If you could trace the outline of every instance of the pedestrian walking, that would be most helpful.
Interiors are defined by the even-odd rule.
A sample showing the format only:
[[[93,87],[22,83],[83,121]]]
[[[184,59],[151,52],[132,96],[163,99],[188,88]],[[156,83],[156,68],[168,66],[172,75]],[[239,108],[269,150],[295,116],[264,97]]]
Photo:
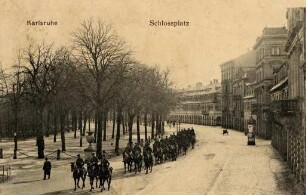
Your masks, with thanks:
[[[44,180],[46,180],[46,176],[48,175],[48,179],[50,179],[51,171],[51,166],[52,168],[51,163],[52,162],[48,161],[48,158],[45,158],[45,161],[43,166],[44,174]]]

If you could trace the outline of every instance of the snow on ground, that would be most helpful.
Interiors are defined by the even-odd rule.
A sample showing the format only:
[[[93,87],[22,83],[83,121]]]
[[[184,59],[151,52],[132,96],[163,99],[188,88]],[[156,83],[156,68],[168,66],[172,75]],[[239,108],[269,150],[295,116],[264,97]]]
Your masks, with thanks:
[[[110,191],[99,192],[96,188],[93,193],[89,193],[89,186],[87,182],[84,190],[78,189],[77,192],[73,192],[73,181],[69,163],[71,159],[56,161],[52,161],[55,166],[52,170],[51,179],[44,182],[41,167],[43,160],[22,160],[22,167],[14,178],[9,182],[4,184],[0,184],[0,194],[81,194],[122,194],[126,195],[133,194],[159,194],[163,195],[178,194],[204,194],[217,195],[234,194],[232,195],[267,194],[298,194],[299,192],[295,186],[294,178],[290,171],[275,150],[270,146],[270,141],[259,139],[256,140],[256,146],[246,146],[247,139],[243,133],[230,130],[228,135],[223,136],[220,127],[210,127],[193,125],[196,131],[197,137],[197,141],[195,149],[190,149],[187,155],[181,156],[174,162],[167,162],[153,167],[153,172],[146,175],[144,172],[136,174],[132,173],[123,174],[123,168],[122,157],[117,157],[110,159],[111,166],[114,168],[114,173]],[[185,124],[180,127],[190,127],[191,125]],[[168,132],[175,129],[167,129]]]

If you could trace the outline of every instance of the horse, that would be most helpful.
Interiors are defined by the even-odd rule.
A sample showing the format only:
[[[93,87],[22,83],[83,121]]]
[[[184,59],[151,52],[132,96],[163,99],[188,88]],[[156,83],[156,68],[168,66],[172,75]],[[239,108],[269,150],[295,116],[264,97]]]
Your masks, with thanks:
[[[152,172],[153,164],[153,158],[152,154],[147,152],[147,153],[144,154],[144,163],[146,171],[146,174],[148,174],[148,173],[149,168],[151,173]]]
[[[101,192],[105,189],[104,184],[106,180],[108,184],[108,191],[110,188],[110,186],[112,178],[112,174],[113,168],[111,167],[108,168],[104,166],[100,166],[99,169],[99,175],[98,173],[100,181],[100,182]]]
[[[83,183],[82,185],[82,189],[85,188],[85,181],[87,173],[86,169],[84,168],[79,169],[75,164],[74,162],[71,162],[71,172],[73,172],[74,183],[75,185],[74,191],[76,191],[76,187],[77,185],[79,189],[80,188],[79,183],[81,177]]]
[[[196,142],[196,139],[194,135],[191,137],[191,141],[192,149],[194,149],[194,146]]]
[[[177,155],[177,145],[175,144],[171,144],[170,147],[170,156],[172,160],[172,161],[176,161]]]
[[[132,162],[133,162],[132,158],[130,154],[123,153],[123,157],[124,169],[124,175],[126,172],[126,168],[128,168],[128,171],[131,172]]]
[[[93,185],[94,183],[95,178],[96,180],[96,189],[98,185],[97,186],[98,180],[98,165],[95,165],[91,163],[89,163],[88,165],[87,163],[88,176],[90,180],[91,189],[90,190],[91,192],[94,188]]]
[[[155,161],[157,165],[157,161],[159,163],[161,163],[163,162],[163,151],[161,147],[158,147],[155,152],[154,155],[156,160]]]
[[[142,156],[139,151],[136,151],[133,156],[133,160],[135,165],[135,175],[137,172],[141,172],[142,164]]]

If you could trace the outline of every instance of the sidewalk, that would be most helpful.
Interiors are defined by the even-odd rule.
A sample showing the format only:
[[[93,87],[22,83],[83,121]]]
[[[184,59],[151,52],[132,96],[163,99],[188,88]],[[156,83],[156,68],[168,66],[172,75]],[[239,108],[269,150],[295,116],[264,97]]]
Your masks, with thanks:
[[[43,165],[44,159],[37,159],[37,152],[36,141],[34,137],[33,139],[18,141],[18,148],[20,152],[17,153],[17,159],[13,159],[13,154],[14,142],[5,142],[0,145],[3,149],[4,159],[0,159],[0,165],[10,165],[13,178],[11,182],[16,183],[25,181],[30,182],[34,180],[30,178],[25,178],[24,172],[25,173],[41,170]],[[77,138],[73,138],[75,132],[71,131],[65,134],[66,146],[66,152],[61,152],[61,159],[56,161],[57,153],[57,149],[61,149],[61,142],[60,135],[57,136],[57,142],[53,143],[53,135],[44,138],[45,140],[45,156],[51,161],[52,165],[52,170],[56,170],[58,167],[70,165],[75,159],[77,154],[81,154],[84,159],[84,149],[89,146],[84,135],[83,138],[83,147],[79,147],[80,145],[80,138],[79,131],[77,131]],[[112,123],[107,123],[107,141],[102,141],[102,147],[107,153],[109,157],[113,157],[117,155],[114,154],[115,144],[115,139],[111,139]],[[122,149],[127,146],[128,140],[128,131],[123,137],[121,133],[120,146],[118,146]],[[133,142],[135,143],[137,139],[136,130],[136,123],[133,126]],[[166,133],[171,133],[177,129],[166,127],[165,128]],[[141,125],[141,139],[144,139],[144,126]],[[148,127],[148,136],[152,135],[151,134],[151,127]],[[96,148],[96,144],[93,144],[93,148]],[[92,127],[91,130],[93,133],[94,129]],[[94,124],[90,126],[94,127]],[[122,133],[122,127],[121,130]]]

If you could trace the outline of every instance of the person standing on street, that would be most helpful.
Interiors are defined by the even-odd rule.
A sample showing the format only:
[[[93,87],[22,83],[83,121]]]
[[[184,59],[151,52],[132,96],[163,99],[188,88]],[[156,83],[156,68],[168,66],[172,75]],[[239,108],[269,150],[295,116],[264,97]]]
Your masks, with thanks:
[[[51,171],[51,162],[47,160],[49,159],[47,158],[45,158],[45,161],[43,166],[44,174],[44,180],[46,180],[46,176],[48,175],[48,179],[50,179]]]

